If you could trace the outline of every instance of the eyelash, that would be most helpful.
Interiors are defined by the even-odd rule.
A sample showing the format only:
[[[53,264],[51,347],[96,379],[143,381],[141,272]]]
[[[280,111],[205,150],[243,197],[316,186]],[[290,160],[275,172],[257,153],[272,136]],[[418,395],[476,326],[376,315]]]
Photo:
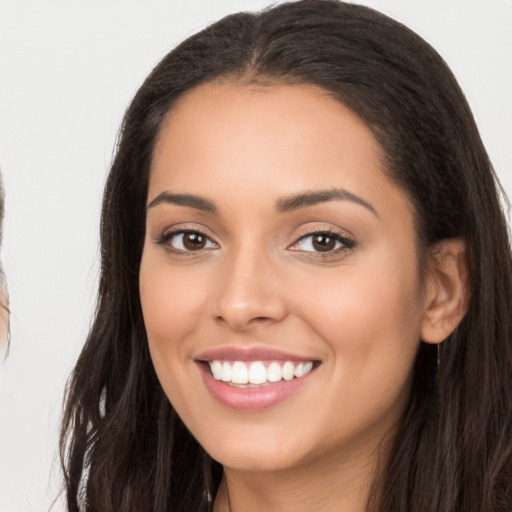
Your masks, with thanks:
[[[212,248],[203,248],[195,250],[178,249],[172,246],[169,242],[175,237],[179,235],[197,235],[207,240],[207,244],[208,242],[218,245],[212,241],[210,237],[201,231],[197,229],[180,229],[164,233],[155,240],[157,244],[166,246],[166,250],[172,253],[183,255],[192,255],[199,252],[203,250],[208,250]]]
[[[299,238],[288,247],[289,250],[305,253],[313,253],[315,257],[326,258],[351,250],[357,245],[353,240],[335,231],[327,229],[315,229],[302,234]],[[203,248],[195,250],[178,249],[168,244],[171,240],[179,235],[185,235],[189,234],[204,237],[209,242],[217,247],[219,246],[207,235],[203,232],[197,229],[180,229],[164,233],[157,238],[155,242],[160,245],[166,245],[166,250],[173,253],[185,256],[196,254],[204,250],[209,250],[213,247]],[[291,248],[297,245],[302,241],[315,236],[322,236],[332,239],[342,246],[324,252],[320,251],[308,251]]]
[[[356,247],[356,243],[351,239],[346,236],[341,235],[339,232],[327,229],[315,229],[302,234],[289,248],[290,250],[294,250],[298,252],[303,252],[315,254],[315,257],[326,258],[332,257],[351,250]],[[333,239],[337,243],[341,244],[340,247],[324,252],[320,251],[302,251],[299,249],[290,249],[294,246],[298,245],[300,242],[315,236],[322,236]]]

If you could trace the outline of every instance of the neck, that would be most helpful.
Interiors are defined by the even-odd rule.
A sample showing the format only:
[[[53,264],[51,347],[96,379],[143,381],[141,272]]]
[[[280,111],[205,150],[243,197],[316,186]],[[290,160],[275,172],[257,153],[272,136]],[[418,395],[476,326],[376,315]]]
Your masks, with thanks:
[[[376,458],[360,457],[341,460],[338,454],[330,460],[326,456],[317,462],[289,470],[269,471],[242,471],[231,468],[224,468],[224,475],[215,502],[214,512],[259,512],[263,510],[271,510],[277,512],[311,512],[311,510],[322,510],[322,512],[364,512],[375,475]]]

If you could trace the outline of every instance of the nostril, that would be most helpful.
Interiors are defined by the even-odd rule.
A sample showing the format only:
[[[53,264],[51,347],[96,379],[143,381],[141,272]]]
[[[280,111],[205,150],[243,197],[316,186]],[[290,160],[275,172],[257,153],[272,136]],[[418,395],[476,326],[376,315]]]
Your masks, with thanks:
[[[275,322],[281,321],[286,315],[287,310],[284,298],[281,294],[262,289],[254,285],[249,287],[231,287],[220,291],[219,296],[213,299],[212,304],[212,313],[217,323],[227,325],[236,330],[246,330],[252,326],[265,325]]]
[[[275,320],[269,316],[258,315],[260,316],[242,315],[240,314],[236,315],[230,314],[232,315],[226,314],[228,315],[216,315],[215,320],[219,323],[230,327],[239,331],[245,331],[250,329],[259,325],[262,326],[273,322]]]

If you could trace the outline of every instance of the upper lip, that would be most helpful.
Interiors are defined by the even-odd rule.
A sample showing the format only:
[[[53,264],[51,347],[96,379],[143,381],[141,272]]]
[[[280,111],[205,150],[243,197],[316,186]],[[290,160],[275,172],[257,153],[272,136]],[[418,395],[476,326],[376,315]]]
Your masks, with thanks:
[[[223,360],[244,361],[278,360],[303,362],[314,361],[317,359],[310,357],[302,356],[267,347],[242,348],[238,347],[222,347],[220,348],[208,350],[199,354],[195,359],[201,361]]]

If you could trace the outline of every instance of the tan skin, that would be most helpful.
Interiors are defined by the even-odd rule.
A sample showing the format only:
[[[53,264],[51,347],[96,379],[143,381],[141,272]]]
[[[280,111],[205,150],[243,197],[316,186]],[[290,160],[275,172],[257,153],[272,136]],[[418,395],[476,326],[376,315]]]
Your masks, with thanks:
[[[148,207],[146,236],[140,272],[140,295],[152,359],[162,387],[187,427],[210,455],[224,465],[224,479],[215,501],[215,511],[363,512],[374,473],[378,451],[382,457],[408,397],[413,363],[420,341],[439,344],[455,327],[465,313],[467,291],[463,242],[449,239],[435,248],[426,275],[420,275],[412,206],[407,196],[383,173],[380,147],[365,124],[353,113],[315,86],[260,86],[227,82],[202,85],[181,99],[164,124],[156,146],[150,175],[148,206],[162,193],[194,195],[215,205],[215,211],[163,201]],[[203,351],[225,346],[276,348],[318,362],[299,391],[278,404],[259,411],[237,411],[218,403],[206,388],[198,370],[197,357]],[[337,190],[337,197],[318,196],[312,201],[300,201],[296,208],[282,209],[288,198],[313,192]]]

